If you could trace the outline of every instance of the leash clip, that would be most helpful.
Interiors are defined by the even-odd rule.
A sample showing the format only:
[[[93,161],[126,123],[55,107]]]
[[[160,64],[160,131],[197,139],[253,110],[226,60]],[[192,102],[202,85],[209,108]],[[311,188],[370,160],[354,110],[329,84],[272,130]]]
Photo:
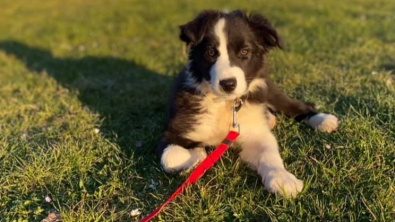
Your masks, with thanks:
[[[232,126],[233,128],[237,128],[237,129],[240,134],[240,126],[237,122],[237,112],[239,111],[243,104],[243,102],[240,98],[236,98],[234,101],[233,108],[233,121]]]

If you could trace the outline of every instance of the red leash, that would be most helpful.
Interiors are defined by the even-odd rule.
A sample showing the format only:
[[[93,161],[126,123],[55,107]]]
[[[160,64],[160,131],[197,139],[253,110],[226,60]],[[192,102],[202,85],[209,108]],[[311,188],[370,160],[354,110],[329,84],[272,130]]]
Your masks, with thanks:
[[[239,135],[239,133],[234,131],[230,131],[226,137],[216,149],[197,166],[186,180],[164,203],[143,219],[139,222],[147,222],[156,217],[165,206],[183,192],[187,186],[192,184],[196,182],[202,175],[216,163],[229,147],[237,138]]]
[[[197,166],[183,184],[170,196],[166,202],[165,202],[146,217],[139,222],[147,222],[156,217],[165,206],[183,192],[187,186],[192,184],[196,182],[203,174],[215,164],[230,146],[237,138],[239,136],[240,128],[236,118],[238,112],[243,104],[243,101],[238,98],[234,100],[233,109],[233,119],[232,128],[238,130],[238,132],[231,130],[229,132],[225,139],[221,143],[218,147]]]

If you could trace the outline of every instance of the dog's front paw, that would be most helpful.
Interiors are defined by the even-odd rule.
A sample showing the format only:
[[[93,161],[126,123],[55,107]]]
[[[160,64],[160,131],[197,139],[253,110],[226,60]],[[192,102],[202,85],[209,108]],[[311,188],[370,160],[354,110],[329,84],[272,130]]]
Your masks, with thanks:
[[[332,133],[330,132],[336,131],[339,125],[339,120],[334,115],[322,113],[319,113],[311,117],[307,120],[307,124],[311,126],[311,127],[320,131],[323,132]]]
[[[262,180],[266,190],[270,192],[275,193],[282,195],[286,197],[295,197],[303,188],[303,181],[296,178],[295,176],[284,169],[274,169],[270,171],[266,173],[266,175]]]
[[[176,145],[169,145],[164,151],[161,157],[161,164],[164,170],[168,173],[172,173],[191,168],[199,162],[206,158],[207,154],[204,148],[186,149],[180,146]]]

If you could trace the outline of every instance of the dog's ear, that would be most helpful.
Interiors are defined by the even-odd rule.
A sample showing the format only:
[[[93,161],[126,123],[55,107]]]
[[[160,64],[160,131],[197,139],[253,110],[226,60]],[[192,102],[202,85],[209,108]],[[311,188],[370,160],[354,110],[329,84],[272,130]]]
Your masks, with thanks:
[[[279,47],[281,49],[283,48],[283,44],[282,40],[275,29],[266,18],[265,18],[259,14],[252,14],[246,17],[249,25],[252,29],[256,36],[260,44],[260,45],[264,47],[265,51],[267,51],[275,47]]]
[[[210,26],[214,25],[214,22],[218,20],[222,14],[218,11],[211,10],[207,10],[202,12],[195,18],[195,19],[188,23],[180,26],[181,33],[180,34],[180,39],[186,43],[187,43],[188,48],[190,48],[198,44],[202,41]]]

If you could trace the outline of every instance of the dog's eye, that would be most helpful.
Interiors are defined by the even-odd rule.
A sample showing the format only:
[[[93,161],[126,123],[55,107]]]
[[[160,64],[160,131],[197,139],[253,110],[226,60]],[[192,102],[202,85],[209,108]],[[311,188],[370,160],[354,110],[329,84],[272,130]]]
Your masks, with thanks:
[[[216,51],[213,49],[211,48],[206,51],[206,55],[210,57],[214,57],[216,55]]]
[[[241,57],[247,56],[249,52],[249,50],[247,49],[242,49],[239,54],[240,54]]]

